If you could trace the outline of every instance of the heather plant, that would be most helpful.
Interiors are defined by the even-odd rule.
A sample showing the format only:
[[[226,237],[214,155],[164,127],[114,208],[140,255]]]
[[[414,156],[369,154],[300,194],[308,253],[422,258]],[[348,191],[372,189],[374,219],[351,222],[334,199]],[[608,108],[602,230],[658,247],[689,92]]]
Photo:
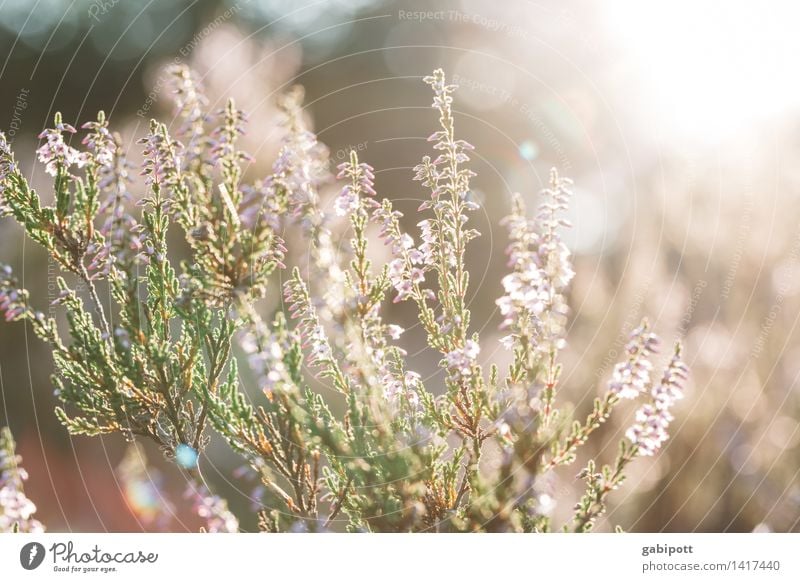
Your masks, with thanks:
[[[677,344],[660,380],[652,376],[659,341],[645,320],[633,333],[607,387],[585,419],[572,419],[571,405],[559,399],[569,285],[574,276],[568,249],[561,238],[572,183],[553,170],[534,218],[529,217],[523,196],[515,194],[509,218],[508,275],[502,280],[503,294],[497,301],[505,335],[500,344],[514,356],[506,370],[485,362],[489,347],[471,325],[466,254],[479,232],[469,226],[470,214],[478,207],[470,195],[470,144],[457,136],[452,106],[454,89],[440,69],[423,80],[432,88],[439,128],[428,138],[435,155],[423,157],[413,176],[427,192],[416,233],[406,232],[402,214],[376,192],[373,169],[353,151],[333,178],[326,151],[306,125],[299,88],[281,97],[284,142],[268,176],[251,179],[250,156],[238,148],[248,120],[232,101],[213,113],[188,68],[172,69],[178,126],[174,137],[163,122],[152,121],[143,145],[142,185],[134,186],[133,169],[103,113],[87,124],[80,151],[68,139],[76,130],[57,115],[37,154],[53,182],[54,205],[46,207],[20,170],[5,138],[0,133],[0,199],[2,206],[63,269],[56,301],[66,314],[66,330],[37,309],[6,266],[0,274],[0,306],[7,320],[26,320],[53,351],[59,418],[72,435],[121,434],[126,440],[150,439],[187,474],[187,497],[210,531],[236,531],[239,521],[205,483],[201,471],[204,452],[213,434],[224,440],[261,483],[259,526],[264,531],[552,531],[590,531],[604,512],[609,494],[623,483],[625,467],[637,457],[654,455],[666,440],[672,409],[687,373]],[[581,447],[625,399],[641,401],[634,422],[608,466],[590,459],[580,474],[586,489],[567,524],[551,523],[556,472],[576,462]],[[397,341],[404,330],[385,315],[387,302],[410,302],[442,373],[426,383]],[[392,255],[387,264],[374,264],[370,251],[377,233]],[[300,270],[284,236],[308,252],[308,269]],[[280,309],[267,314],[259,301],[271,294],[284,298]],[[338,179],[332,213],[323,204],[325,186]],[[141,488],[142,473],[128,462],[126,484]],[[255,377],[260,393],[251,399],[244,383]],[[112,300],[103,303],[99,289],[107,289]],[[324,393],[312,387],[320,382],[331,390]]]

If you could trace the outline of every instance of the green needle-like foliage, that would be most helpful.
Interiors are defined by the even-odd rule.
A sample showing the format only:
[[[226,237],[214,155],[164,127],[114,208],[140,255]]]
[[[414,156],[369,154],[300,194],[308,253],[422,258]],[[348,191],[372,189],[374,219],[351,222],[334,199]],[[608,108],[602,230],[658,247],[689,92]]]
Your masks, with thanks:
[[[470,194],[470,144],[457,137],[452,105],[454,89],[440,69],[424,80],[432,87],[439,128],[429,137],[435,157],[424,157],[414,173],[427,192],[417,238],[403,230],[402,215],[376,193],[373,170],[353,153],[339,168],[340,190],[329,213],[325,211],[323,185],[331,181],[325,149],[304,124],[299,89],[281,98],[285,141],[270,174],[251,181],[250,156],[238,148],[247,120],[231,100],[216,114],[204,111],[206,101],[187,68],[173,69],[179,130],[174,136],[155,119],[143,140],[143,187],[134,186],[118,135],[110,133],[104,113],[88,124],[80,151],[67,142],[75,130],[57,115],[37,154],[53,180],[54,206],[46,207],[22,174],[4,137],[0,133],[0,206],[62,267],[57,303],[66,315],[66,330],[34,308],[37,298],[18,286],[9,268],[0,270],[0,307],[7,320],[26,320],[53,351],[59,419],[73,435],[121,434],[127,439],[150,438],[199,484],[202,453],[215,433],[251,468],[264,486],[259,522],[263,531],[346,529],[352,531],[551,531],[554,472],[578,459],[581,447],[624,399],[645,398],[613,464],[598,470],[593,459],[581,474],[587,486],[566,529],[588,532],[605,509],[608,494],[622,483],[625,468],[635,457],[655,454],[667,437],[670,412],[686,375],[678,346],[660,382],[653,382],[651,357],[659,343],[645,322],[635,332],[605,391],[584,420],[571,418],[559,395],[569,285],[573,277],[569,251],[560,237],[571,184],[554,170],[535,218],[529,218],[522,196],[516,194],[507,220],[509,273],[503,280],[504,294],[497,302],[507,334],[501,344],[514,356],[507,371],[485,362],[486,347],[470,322],[466,255],[479,232],[469,227],[470,214],[478,207]],[[440,358],[441,374],[425,382],[396,341],[404,329],[387,321],[383,311],[388,301],[412,303],[429,348]],[[195,498],[215,532],[237,527],[223,502],[200,489]],[[259,301],[273,292],[275,273],[305,254],[310,260],[306,272],[295,267],[283,276],[283,307],[265,318]],[[368,251],[376,235],[390,248],[391,261],[377,266]],[[303,236],[303,253],[291,254],[278,234],[288,229]],[[255,398],[244,383],[253,377],[259,383]]]

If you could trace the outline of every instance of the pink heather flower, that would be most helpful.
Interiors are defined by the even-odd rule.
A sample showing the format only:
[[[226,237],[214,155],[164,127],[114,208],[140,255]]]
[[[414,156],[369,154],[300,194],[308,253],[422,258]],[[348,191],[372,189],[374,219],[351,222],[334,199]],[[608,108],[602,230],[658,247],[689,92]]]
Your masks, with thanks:
[[[80,168],[85,164],[85,160],[77,150],[69,146],[64,142],[63,133],[76,133],[75,128],[68,124],[60,122],[60,116],[56,116],[56,127],[51,129],[46,129],[39,134],[39,139],[46,139],[45,143],[37,149],[38,158],[41,163],[45,164],[46,172],[52,176],[56,176],[60,166],[66,172],[71,166],[76,165]]]
[[[374,189],[374,168],[366,163],[355,164],[351,161],[337,165],[339,171],[336,177],[338,179],[348,178],[355,181],[362,190],[363,193],[369,196],[375,196],[376,192]]]
[[[323,144],[319,143],[315,134],[309,131],[303,118],[302,104],[303,90],[296,87],[284,97],[280,105],[284,113],[283,123],[288,130],[272,170],[273,174],[271,180],[275,187],[284,190],[288,197],[289,212],[303,226],[307,233],[315,233],[326,220],[320,206],[318,190],[320,186],[330,179],[328,150]]]
[[[174,98],[176,116],[180,117],[184,121],[176,133],[187,141],[188,147],[187,162],[198,158],[200,151],[200,143],[203,138],[204,125],[206,118],[203,109],[209,102],[203,93],[202,89],[189,68],[183,65],[175,65],[169,67],[166,72],[170,75],[172,91]]]
[[[435,251],[437,244],[437,236],[434,231],[434,223],[430,220],[423,220],[417,224],[421,230],[421,238],[423,242],[418,248],[418,258],[417,263],[429,268],[435,264]]]
[[[281,210],[276,195],[274,184],[259,181],[253,185],[245,184],[241,185],[242,198],[240,216],[242,227],[247,230],[253,230],[257,225],[262,223],[269,227],[274,233],[281,229]]]
[[[508,328],[519,322],[523,313],[533,316],[538,316],[544,311],[549,295],[546,289],[548,284],[541,277],[542,273],[534,264],[524,265],[524,270],[506,275],[501,281],[506,294],[496,301],[503,319],[501,328]]]
[[[33,516],[37,509],[34,503],[25,495],[23,487],[25,482],[28,478],[28,474],[20,465],[22,461],[21,457],[16,454],[14,441],[9,430],[4,428],[0,433],[0,532],[11,532],[15,526],[19,525],[19,531],[26,533],[40,533],[44,531],[43,525],[37,520]]]
[[[6,321],[15,321],[20,319],[30,313],[30,309],[27,304],[27,297],[26,292],[18,288],[16,279],[13,276],[11,268],[7,265],[0,265],[0,312]]]
[[[379,237],[384,240],[386,245],[389,245],[393,253],[397,255],[402,255],[405,251],[413,264],[419,264],[421,260],[421,256],[418,251],[414,248],[414,239],[410,235],[400,232],[398,226],[399,220],[403,215],[399,211],[393,210],[390,211],[388,206],[386,207],[378,205],[374,209],[372,217],[373,221],[379,224]]]
[[[372,219],[379,225],[379,237],[385,240],[386,245],[394,245],[396,241],[394,227],[402,216],[401,212],[394,210],[389,211],[388,207],[380,206],[375,208]]]
[[[404,386],[402,381],[393,375],[388,373],[383,376],[382,381],[384,388],[384,397],[389,401],[393,403],[396,402],[399,397],[403,392]]]
[[[405,279],[398,283],[395,287],[397,294],[395,298],[394,302],[400,302],[411,296],[413,291],[412,284],[410,280]]]
[[[289,305],[289,310],[292,319],[300,320],[296,327],[296,331],[303,340],[303,347],[308,348],[309,354],[308,362],[309,366],[319,366],[332,362],[333,352],[324,329],[321,324],[315,307],[311,304],[307,288],[301,280],[293,278],[284,283],[284,297]]]
[[[114,196],[106,201],[100,210],[108,213],[99,231],[104,238],[110,260],[116,260],[124,262],[132,262],[140,255],[143,245],[136,220],[126,210],[123,196]]]
[[[92,155],[95,162],[102,167],[110,167],[113,163],[116,150],[116,146],[110,132],[107,127],[107,122],[102,115],[102,120],[87,122],[80,126],[84,129],[89,129],[92,131],[84,137],[82,141]]]
[[[4,486],[0,488],[0,532],[11,532],[16,524],[19,524],[20,531],[28,533],[40,533],[44,531],[44,527],[39,521],[32,517],[37,510],[36,506],[22,491],[17,489],[13,486]]]
[[[667,410],[659,410],[650,404],[645,404],[637,410],[634,425],[627,430],[626,436],[632,443],[638,446],[638,454],[642,456],[652,456],[668,438],[667,428],[673,417]]]
[[[244,152],[237,152],[235,148],[235,143],[237,138],[246,133],[245,129],[248,121],[248,118],[245,112],[236,108],[232,100],[230,100],[227,106],[217,111],[217,115],[221,120],[221,124],[213,132],[211,155],[214,162],[219,163],[224,159],[234,156],[243,161],[252,161],[252,157],[248,154]]]
[[[16,172],[17,168],[8,142],[4,133],[0,131],[0,217],[10,214],[11,210],[6,203],[4,193],[7,187],[6,182],[9,175]]]
[[[666,369],[660,383],[652,388],[651,393],[652,401],[641,406],[637,412],[634,425],[630,427],[626,433],[627,438],[637,447],[637,454],[644,456],[653,456],[668,438],[667,428],[673,419],[670,410],[676,402],[683,397],[683,382],[687,379],[688,369],[680,358],[681,350],[680,344],[677,344],[674,355]]]
[[[448,369],[456,376],[466,377],[471,375],[473,366],[476,364],[480,349],[479,344],[473,340],[467,340],[463,348],[458,348],[445,354],[444,360]]]
[[[623,399],[634,399],[647,390],[651,382],[651,374],[653,366],[648,357],[658,351],[659,339],[655,334],[649,332],[649,327],[646,321],[632,332],[630,340],[626,346],[626,351],[629,355],[628,361],[617,363],[614,369],[608,387],[609,391]]]
[[[394,300],[395,303],[402,301],[411,296],[413,291],[412,273],[406,270],[406,262],[401,258],[396,258],[389,263],[388,274],[390,282],[395,289],[397,294]],[[420,280],[418,275],[413,275],[418,282]]]
[[[16,172],[16,165],[13,159],[8,142],[6,140],[4,134],[0,131],[0,217],[11,215],[12,211],[6,200],[5,193],[7,187],[7,179],[9,175]]]
[[[111,253],[112,249],[109,244],[100,245],[92,241],[87,247],[86,256],[90,258],[87,266],[87,270],[90,280],[102,279],[109,275],[111,268],[111,264],[112,258]]]
[[[511,241],[507,251],[512,272],[503,278],[504,295],[496,302],[503,317],[501,328],[513,328],[528,317],[532,318],[532,329],[527,330],[539,338],[537,344],[546,352],[551,344],[560,345],[567,311],[565,292],[574,275],[568,249],[561,239],[557,228],[570,225],[557,215],[568,208],[568,201],[571,194],[568,188],[570,181],[559,177],[557,171],[553,168],[550,179],[550,187],[544,190],[545,201],[540,205],[537,222],[526,217],[524,203],[519,195],[515,195],[513,212],[505,221],[508,227]]]
[[[217,495],[212,495],[204,485],[196,489],[191,483],[184,496],[192,501],[193,511],[205,521],[205,528],[208,533],[237,533],[239,529],[239,524],[238,520],[229,510],[226,501]]]
[[[350,182],[343,187],[334,204],[335,211],[338,216],[345,216],[351,214],[357,210],[360,204],[373,207],[381,206],[371,198],[376,195],[374,188],[374,169],[366,163],[355,164],[356,156],[352,153],[351,160],[337,166],[339,172],[335,178],[340,179],[347,178]]]
[[[290,210],[293,216],[300,221],[309,229],[316,227],[322,220],[319,207],[318,187],[326,178],[325,170],[327,163],[323,161],[326,156],[323,147],[318,143],[314,134],[304,130],[291,135],[280,151],[277,159],[273,167],[273,174],[287,190]]]
[[[166,129],[163,125],[153,122],[147,137],[139,139],[137,143],[145,145],[143,150],[144,162],[141,174],[145,176],[145,182],[149,185],[157,184],[174,186],[178,181],[178,173],[180,166],[180,157],[179,152],[183,146],[167,134]]]
[[[401,377],[386,371],[382,378],[382,383],[384,387],[384,396],[392,405],[398,405],[401,399],[413,409],[418,409],[420,402],[418,390],[421,388],[421,376],[417,373],[412,371],[408,371]]]
[[[558,215],[568,208],[568,201],[571,194],[568,188],[570,181],[559,177],[557,171],[553,169],[550,176],[550,187],[544,190],[545,201],[539,206],[539,212],[536,220],[527,218],[525,205],[519,193],[514,195],[513,211],[504,221],[508,228],[510,241],[507,252],[512,271],[501,280],[504,293],[496,302],[502,317],[500,328],[513,331],[502,340],[505,348],[511,350],[525,337],[536,359],[546,358],[554,350],[561,349],[565,344],[564,337],[568,311],[566,295],[569,284],[574,276],[568,249],[561,239],[558,230],[570,224]]]
[[[334,208],[337,216],[346,216],[352,214],[358,207],[358,195],[349,184],[342,188],[342,190],[334,202]]]
[[[314,365],[325,361],[329,361],[332,357],[332,350],[328,342],[327,337],[321,325],[317,324],[311,328],[306,335],[306,345],[310,347],[309,352],[310,356],[308,361],[309,365]]]

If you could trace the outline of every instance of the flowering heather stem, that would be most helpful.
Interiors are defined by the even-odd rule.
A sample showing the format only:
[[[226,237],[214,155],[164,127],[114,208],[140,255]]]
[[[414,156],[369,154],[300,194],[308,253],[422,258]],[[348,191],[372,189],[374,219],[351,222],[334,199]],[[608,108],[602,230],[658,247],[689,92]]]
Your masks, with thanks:
[[[305,344],[309,349],[309,365],[322,368],[321,376],[331,378],[337,390],[345,394],[350,393],[350,386],[348,381],[335,358],[326,333],[320,321],[315,308],[312,303],[307,287],[300,274],[299,268],[294,268],[291,279],[284,285],[285,298],[289,305],[289,310],[292,318],[298,320],[298,331]]]
[[[637,454],[644,456],[653,456],[668,438],[667,429],[673,418],[670,412],[676,401],[683,398],[683,382],[687,379],[688,369],[681,359],[682,346],[679,342],[675,344],[673,355],[662,377],[661,381],[652,388],[649,402],[641,406],[636,415],[636,423],[627,431],[626,436],[637,450]]]
[[[645,319],[632,333],[624,349],[629,356],[627,361],[616,365],[604,397],[594,399],[592,412],[588,416],[583,424],[575,420],[565,442],[558,444],[554,449],[551,457],[545,466],[545,470],[561,465],[568,464],[574,461],[576,449],[587,441],[589,436],[605,422],[621,399],[634,399],[645,390],[650,382],[650,373],[653,367],[649,357],[656,351],[659,344],[658,338],[649,331],[649,322]]]
[[[468,285],[468,274],[465,268],[465,251],[467,242],[478,236],[477,231],[464,229],[467,221],[466,211],[476,209],[477,205],[467,200],[470,179],[475,173],[460,166],[469,160],[468,151],[474,149],[470,143],[455,138],[452,110],[452,93],[457,86],[447,84],[444,72],[438,68],[432,75],[424,78],[434,91],[433,107],[438,110],[441,129],[430,136],[427,141],[434,142],[433,148],[442,152],[432,163],[426,155],[421,164],[416,167],[416,179],[431,189],[431,201],[422,206],[434,208],[435,218],[434,230],[436,237],[433,243],[436,262],[427,266],[437,271],[440,290],[439,297],[443,308],[442,319],[446,327],[451,347],[460,349],[467,339],[470,315],[466,305],[466,296]]]
[[[597,518],[605,512],[607,494],[619,487],[624,481],[624,468],[638,456],[653,456],[668,438],[666,430],[672,418],[669,410],[677,400],[683,397],[682,385],[687,377],[687,369],[681,358],[681,344],[676,342],[673,354],[659,383],[651,388],[649,402],[641,406],[637,412],[635,424],[627,431],[626,438],[631,442],[621,441],[618,454],[612,467],[604,466],[599,473],[595,472],[595,464],[591,460],[579,476],[587,481],[587,490],[576,507],[574,521],[574,531],[583,532],[591,530]],[[641,367],[642,362],[657,341],[654,335],[647,332],[647,326],[643,325],[638,331],[637,341],[629,344],[629,352],[632,359],[630,363],[638,362],[641,374],[636,376],[637,381],[642,382],[645,375],[649,383],[649,367]],[[642,392],[638,387],[632,388],[638,394]]]

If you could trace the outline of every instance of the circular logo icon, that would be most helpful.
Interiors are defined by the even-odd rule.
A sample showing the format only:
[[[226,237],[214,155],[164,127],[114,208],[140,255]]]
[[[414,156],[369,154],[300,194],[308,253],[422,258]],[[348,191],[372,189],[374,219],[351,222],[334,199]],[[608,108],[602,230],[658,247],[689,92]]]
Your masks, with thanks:
[[[42,564],[46,554],[44,546],[40,543],[36,542],[30,542],[23,546],[20,552],[20,562],[23,568],[27,570],[34,570]]]

